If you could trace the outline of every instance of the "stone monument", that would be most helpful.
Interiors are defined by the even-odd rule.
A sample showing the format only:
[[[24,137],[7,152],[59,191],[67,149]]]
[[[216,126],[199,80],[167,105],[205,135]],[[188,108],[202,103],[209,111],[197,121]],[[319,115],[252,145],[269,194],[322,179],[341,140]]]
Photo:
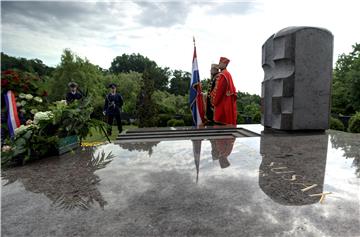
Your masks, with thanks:
[[[333,50],[333,35],[326,29],[311,27],[288,27],[271,36],[262,47],[262,65],[264,72],[264,80],[262,83],[262,123],[265,127],[280,130],[324,130],[329,128],[330,103],[331,95],[332,68]]]

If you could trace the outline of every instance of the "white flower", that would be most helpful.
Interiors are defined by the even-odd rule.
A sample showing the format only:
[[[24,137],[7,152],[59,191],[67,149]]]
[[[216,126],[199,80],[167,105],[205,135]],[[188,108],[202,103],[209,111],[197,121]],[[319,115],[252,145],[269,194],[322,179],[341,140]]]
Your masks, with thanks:
[[[7,152],[13,149],[12,148],[12,147],[7,145],[6,145],[2,147],[2,152]]]
[[[25,113],[26,113],[26,110],[24,109],[20,109],[20,112]]]
[[[47,111],[45,112],[37,112],[34,117],[34,124],[38,124],[40,121],[49,120],[53,118],[54,116],[54,115],[51,111]]]
[[[30,94],[26,94],[25,97],[27,100],[30,100],[34,97]]]
[[[33,98],[35,99],[34,100],[37,102],[42,103],[43,102],[42,98],[41,98],[37,96]]]
[[[35,114],[39,111],[36,109],[31,109],[31,111],[29,111],[33,114]]]
[[[61,108],[67,105],[67,104],[66,100],[59,100],[61,101],[57,101],[53,103],[59,108]]]
[[[21,106],[25,106],[27,102],[24,100],[20,102]]]
[[[15,129],[15,136],[17,136],[23,133],[29,129],[32,125],[28,125],[24,126],[26,125],[21,125],[21,126]]]
[[[19,96],[19,98],[25,98],[26,95],[24,93],[20,93]]]
[[[19,102],[16,102],[16,106],[19,107],[23,105]]]

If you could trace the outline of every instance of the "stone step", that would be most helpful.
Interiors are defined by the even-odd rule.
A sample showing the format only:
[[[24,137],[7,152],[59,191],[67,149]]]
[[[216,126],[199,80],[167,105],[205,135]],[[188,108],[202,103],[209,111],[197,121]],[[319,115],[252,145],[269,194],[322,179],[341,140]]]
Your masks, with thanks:
[[[148,132],[133,132],[122,134],[118,136],[116,141],[117,143],[132,142],[141,142],[169,140],[186,140],[190,139],[195,140],[210,139],[235,138],[260,136],[255,133],[242,128],[232,128],[230,129],[200,129],[198,130],[194,129],[185,131],[183,130],[155,130],[151,132],[147,131]]]
[[[161,137],[149,137],[143,138],[145,137],[138,138],[134,138],[118,139],[114,141],[115,144],[126,143],[135,143],[154,142],[166,141],[183,140],[200,140],[219,139],[231,139],[235,137],[236,136],[230,135],[224,135],[218,134],[220,135],[212,136],[177,136],[179,137],[174,136],[166,137],[167,138]]]
[[[236,137],[241,137],[245,136],[240,133],[232,133],[226,132],[228,133],[222,132],[216,133],[212,132],[214,133],[195,133],[179,134],[175,133],[171,134],[145,134],[133,136],[134,135],[129,135],[123,134],[125,135],[119,135],[117,139],[119,140],[124,139],[132,139],[151,138],[160,138],[179,137],[200,137],[198,136],[204,137],[208,137],[224,135]]]
[[[240,129],[244,130],[242,128],[238,128],[233,126],[228,126],[212,127],[214,126],[200,128],[196,128],[188,126],[186,127],[170,127],[150,128],[140,128],[128,130],[127,133],[142,133],[157,132],[161,133],[162,132],[184,131],[188,132],[189,131],[206,131],[213,130],[211,131],[217,130],[215,131],[224,130],[228,131],[231,130],[235,130]]]
[[[151,135],[162,135],[181,134],[202,134],[221,133],[241,133],[241,130],[235,129],[231,130],[215,130],[217,131],[211,130],[195,130],[183,131],[179,130],[169,131],[161,131],[145,132],[147,133],[141,132],[127,132],[124,134],[118,135],[120,136],[124,136],[124,135],[128,136],[132,136]]]

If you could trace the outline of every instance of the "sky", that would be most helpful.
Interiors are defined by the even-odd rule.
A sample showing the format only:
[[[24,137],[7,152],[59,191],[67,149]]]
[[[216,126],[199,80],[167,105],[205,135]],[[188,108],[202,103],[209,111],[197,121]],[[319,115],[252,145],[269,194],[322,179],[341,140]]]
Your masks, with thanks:
[[[60,63],[61,55],[64,49],[69,48],[76,54],[103,68],[109,68],[113,59],[117,56],[124,54],[139,53],[155,61],[159,66],[191,72],[193,49],[193,35],[196,41],[199,70],[201,79],[209,78],[211,63],[217,63],[221,56],[230,58],[228,69],[232,76],[237,90],[254,94],[261,95],[261,82],[264,76],[261,64],[261,48],[266,39],[283,28],[291,26],[309,26],[326,28],[334,34],[334,64],[339,54],[351,52],[353,43],[360,42],[359,17],[360,1],[354,0],[330,1],[315,0],[259,1],[196,1],[184,0],[182,1],[85,1],[81,2],[63,1],[1,1],[1,41],[2,51],[12,56],[41,59],[46,65],[55,66]]]

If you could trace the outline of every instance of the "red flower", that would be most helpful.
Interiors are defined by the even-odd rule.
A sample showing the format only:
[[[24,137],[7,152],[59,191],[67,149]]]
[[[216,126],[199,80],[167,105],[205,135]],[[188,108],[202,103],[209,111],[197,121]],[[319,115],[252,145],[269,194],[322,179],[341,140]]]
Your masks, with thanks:
[[[14,72],[11,70],[8,70],[1,72],[5,75],[13,74]]]
[[[29,88],[27,85],[23,85],[25,86],[22,86],[22,88],[24,92],[28,92]]]
[[[15,83],[19,83],[19,77],[17,75],[13,77],[13,79]]]
[[[1,85],[2,87],[6,87],[8,84],[9,83],[8,80],[4,79],[1,80]]]

